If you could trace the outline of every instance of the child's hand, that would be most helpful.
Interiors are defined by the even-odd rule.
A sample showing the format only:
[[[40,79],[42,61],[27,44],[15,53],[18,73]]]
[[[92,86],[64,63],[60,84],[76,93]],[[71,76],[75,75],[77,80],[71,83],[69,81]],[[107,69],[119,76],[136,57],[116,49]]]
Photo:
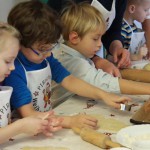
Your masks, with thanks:
[[[131,101],[131,98],[123,96],[119,96],[115,94],[111,93],[107,93],[106,95],[105,93],[105,97],[103,99],[106,104],[118,109],[120,109],[121,106],[119,105],[122,103],[128,103],[126,102]]]
[[[43,134],[45,134],[47,136],[52,136],[53,134],[53,132],[55,132],[61,129],[62,129],[61,122],[62,124],[63,119],[56,116],[55,116],[53,111],[49,111],[49,112],[42,113],[38,116],[43,120],[47,120],[48,122],[48,123],[47,127],[43,130]]]
[[[94,118],[94,117],[84,114],[80,114],[72,116],[64,117],[65,126],[63,127],[70,128],[81,128],[86,127],[94,129],[97,129],[98,128],[97,123],[98,123],[97,119]],[[66,127],[66,123],[67,121],[67,125]]]
[[[31,116],[32,117],[28,117],[18,120],[18,122],[20,122],[21,127],[20,131],[21,129],[21,133],[32,134],[30,135],[35,135],[42,132],[46,129],[48,125],[48,121],[46,120],[42,120],[42,119],[37,117]]]
[[[52,133],[57,131],[61,129],[62,129],[62,124],[63,118],[55,116],[54,114],[53,116],[49,116],[47,120],[48,120],[48,124],[47,128],[43,133],[47,136],[52,136],[53,134]]]
[[[145,57],[146,56],[148,52],[148,48],[147,48],[146,44],[139,49],[139,54],[143,57]]]

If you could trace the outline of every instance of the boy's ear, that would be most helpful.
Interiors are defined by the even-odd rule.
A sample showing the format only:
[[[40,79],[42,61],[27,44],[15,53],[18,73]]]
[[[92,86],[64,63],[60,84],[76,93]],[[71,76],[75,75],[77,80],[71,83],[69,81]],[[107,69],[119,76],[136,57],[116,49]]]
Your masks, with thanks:
[[[79,40],[80,42],[80,38],[77,33],[78,32],[73,31],[69,34],[69,41],[73,44],[78,44]]]
[[[135,5],[130,5],[129,7],[129,11],[132,15],[135,11]]]

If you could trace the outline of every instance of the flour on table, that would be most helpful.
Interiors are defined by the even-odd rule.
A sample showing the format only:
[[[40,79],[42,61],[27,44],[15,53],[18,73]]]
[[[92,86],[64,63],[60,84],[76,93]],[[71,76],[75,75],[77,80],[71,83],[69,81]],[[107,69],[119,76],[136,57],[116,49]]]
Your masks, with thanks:
[[[93,115],[92,113],[92,116],[96,118],[98,121],[98,127],[99,125],[100,129],[105,130],[115,131],[116,132],[123,128],[127,127],[128,125],[123,122],[120,121],[115,119],[109,118],[105,118],[104,116],[97,114],[99,115],[95,114]]]
[[[53,147],[49,146],[47,147],[23,147],[22,150],[70,150],[68,148],[58,147]]]

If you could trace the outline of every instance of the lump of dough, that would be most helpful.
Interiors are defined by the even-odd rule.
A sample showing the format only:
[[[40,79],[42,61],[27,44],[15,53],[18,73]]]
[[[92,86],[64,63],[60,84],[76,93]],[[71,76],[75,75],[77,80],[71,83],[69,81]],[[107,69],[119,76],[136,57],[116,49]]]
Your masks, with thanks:
[[[149,70],[150,72],[150,63],[146,64],[143,68],[145,70]]]

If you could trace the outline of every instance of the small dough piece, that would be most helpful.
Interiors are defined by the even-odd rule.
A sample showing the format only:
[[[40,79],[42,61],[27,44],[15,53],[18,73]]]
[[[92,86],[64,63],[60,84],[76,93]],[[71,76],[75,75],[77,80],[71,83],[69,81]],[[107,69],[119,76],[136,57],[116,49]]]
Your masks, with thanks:
[[[145,70],[149,70],[150,72],[150,63],[146,64],[143,68]]]
[[[104,116],[97,114],[99,115],[95,114],[93,115],[92,113],[93,118],[94,116],[98,121],[98,127],[99,125],[100,129],[105,130],[115,131],[116,132],[123,128],[128,127],[126,126],[130,126],[126,124],[125,123],[120,121],[116,119],[109,118],[105,118]]]
[[[70,150],[68,148],[58,147],[53,147],[49,146],[47,147],[23,147],[22,150]]]

